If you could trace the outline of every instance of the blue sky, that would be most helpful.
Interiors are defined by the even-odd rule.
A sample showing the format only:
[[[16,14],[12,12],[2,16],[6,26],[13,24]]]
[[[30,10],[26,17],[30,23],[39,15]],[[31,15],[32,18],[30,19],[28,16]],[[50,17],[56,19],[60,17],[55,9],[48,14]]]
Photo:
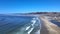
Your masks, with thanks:
[[[0,0],[0,13],[22,13],[35,12],[59,12],[60,10],[60,0]]]

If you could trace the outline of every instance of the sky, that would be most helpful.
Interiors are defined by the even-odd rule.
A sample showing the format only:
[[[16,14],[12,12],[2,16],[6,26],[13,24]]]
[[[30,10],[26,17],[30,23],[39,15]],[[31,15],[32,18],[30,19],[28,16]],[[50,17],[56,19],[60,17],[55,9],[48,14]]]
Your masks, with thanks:
[[[0,0],[0,13],[24,13],[37,12],[59,12],[60,10],[60,0]]]

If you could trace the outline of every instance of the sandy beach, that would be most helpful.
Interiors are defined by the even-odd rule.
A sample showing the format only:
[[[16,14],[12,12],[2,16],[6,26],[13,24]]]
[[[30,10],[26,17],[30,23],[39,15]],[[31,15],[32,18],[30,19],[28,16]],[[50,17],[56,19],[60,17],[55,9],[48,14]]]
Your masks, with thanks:
[[[41,32],[40,30],[41,34],[60,34],[60,27],[59,27],[51,22],[46,18],[43,16],[44,17],[40,17],[41,21],[42,21],[41,24]]]

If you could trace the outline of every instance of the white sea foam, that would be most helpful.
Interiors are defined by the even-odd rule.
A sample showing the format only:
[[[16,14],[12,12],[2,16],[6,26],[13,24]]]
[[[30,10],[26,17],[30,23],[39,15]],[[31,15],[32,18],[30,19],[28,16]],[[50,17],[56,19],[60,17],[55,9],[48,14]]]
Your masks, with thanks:
[[[33,26],[36,22],[36,18],[33,18],[31,22],[33,23],[31,25]]]
[[[31,28],[31,29],[32,30],[28,31],[28,34],[32,33],[30,32],[35,28]]]
[[[27,29],[25,30],[27,30],[31,27],[29,26],[25,28]]]

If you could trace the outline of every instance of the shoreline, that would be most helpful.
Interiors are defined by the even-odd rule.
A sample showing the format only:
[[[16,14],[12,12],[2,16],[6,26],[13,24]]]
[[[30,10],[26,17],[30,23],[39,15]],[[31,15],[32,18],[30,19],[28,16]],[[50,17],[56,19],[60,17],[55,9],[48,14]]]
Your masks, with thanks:
[[[42,25],[41,34],[56,34],[60,34],[60,28],[54,24],[52,22],[48,21],[49,20],[44,17],[40,17],[42,21]],[[45,33],[43,33],[43,32],[44,32]]]

